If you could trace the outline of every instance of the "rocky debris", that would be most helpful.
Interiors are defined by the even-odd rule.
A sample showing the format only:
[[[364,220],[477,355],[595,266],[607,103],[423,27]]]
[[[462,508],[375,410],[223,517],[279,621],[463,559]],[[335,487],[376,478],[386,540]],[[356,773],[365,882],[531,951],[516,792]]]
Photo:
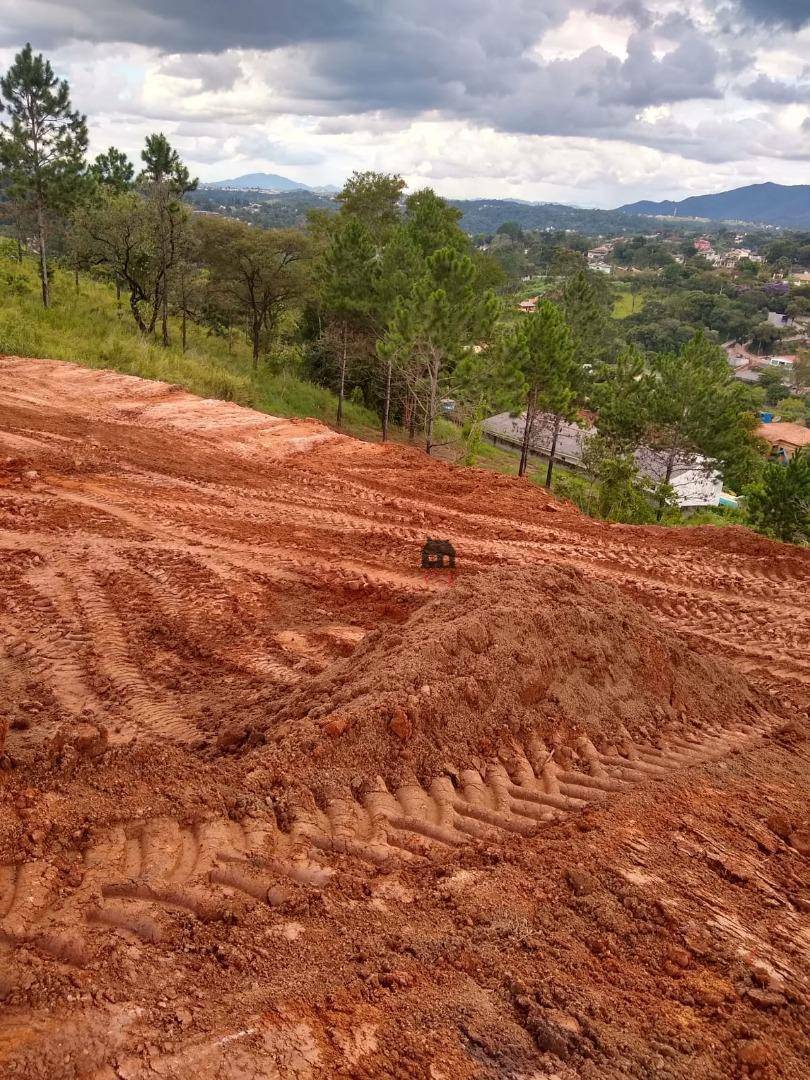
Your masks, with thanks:
[[[51,758],[64,759],[68,757],[92,759],[100,758],[108,748],[109,736],[107,728],[99,721],[84,720],[76,722],[65,722],[60,726],[51,740],[50,749]]]

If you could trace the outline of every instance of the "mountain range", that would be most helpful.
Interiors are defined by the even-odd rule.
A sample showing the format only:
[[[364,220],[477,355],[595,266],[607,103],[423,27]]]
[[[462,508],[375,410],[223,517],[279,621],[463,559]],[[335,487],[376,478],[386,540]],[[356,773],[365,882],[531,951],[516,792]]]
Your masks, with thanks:
[[[677,201],[670,200],[658,201],[644,200],[623,205],[613,210],[588,209],[557,204],[498,199],[448,200],[463,213],[462,227],[472,233],[494,231],[505,221],[515,221],[525,228],[576,228],[598,232],[605,229],[638,228],[648,216],[662,216],[685,219],[702,219],[766,224],[796,229],[810,229],[810,185],[785,186],[774,183],[763,183],[714,194],[693,196]],[[333,185],[313,187],[277,174],[257,172],[200,185],[202,190],[223,190],[260,193],[267,195],[306,193],[328,196],[340,191]]]
[[[230,179],[204,183],[200,186],[204,189],[253,190],[271,193],[284,193],[296,191],[311,191],[328,194],[338,192],[340,189],[332,185],[313,187],[276,174],[258,172],[246,174]]]
[[[645,200],[617,207],[621,213],[674,216],[688,218],[704,218],[716,221],[737,221],[762,223],[793,228],[810,228],[810,185],[785,186],[774,183],[762,183],[715,194],[688,197],[680,201],[669,200],[658,202]]]

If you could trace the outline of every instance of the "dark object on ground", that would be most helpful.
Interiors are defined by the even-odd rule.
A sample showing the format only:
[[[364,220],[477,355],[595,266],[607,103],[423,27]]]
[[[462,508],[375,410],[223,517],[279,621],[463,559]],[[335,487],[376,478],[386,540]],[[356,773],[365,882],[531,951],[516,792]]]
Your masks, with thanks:
[[[455,549],[449,541],[428,538],[421,552],[421,568],[426,569],[444,568],[446,556],[448,559],[449,569],[455,569],[455,560],[456,554]]]

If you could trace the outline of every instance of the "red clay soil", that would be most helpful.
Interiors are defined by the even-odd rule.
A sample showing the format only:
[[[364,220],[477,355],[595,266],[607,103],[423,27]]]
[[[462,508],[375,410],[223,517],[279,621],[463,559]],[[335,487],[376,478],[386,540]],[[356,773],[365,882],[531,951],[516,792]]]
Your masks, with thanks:
[[[158,384],[48,361],[0,358],[0,733],[8,729],[0,776],[0,1075],[38,1080],[252,1080],[294,1077],[498,1078],[805,1077],[810,1069],[807,707],[810,700],[810,555],[737,529],[631,528],[594,523],[528,483],[431,461],[416,450],[356,442],[311,421],[278,420]],[[418,569],[425,536],[448,538],[458,550],[458,577]]]

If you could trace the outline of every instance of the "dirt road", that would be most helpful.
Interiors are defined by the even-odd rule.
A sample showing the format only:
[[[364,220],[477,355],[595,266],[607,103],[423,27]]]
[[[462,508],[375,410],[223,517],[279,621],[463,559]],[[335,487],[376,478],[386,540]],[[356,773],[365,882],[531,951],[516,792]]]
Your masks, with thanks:
[[[162,385],[47,361],[0,357],[0,732],[8,728],[0,791],[0,1069],[4,1076],[121,1078],[398,1077],[802,1077],[808,1072],[807,708],[810,698],[810,555],[739,530],[614,527],[588,520],[528,483],[430,461],[416,450],[358,442],[309,421],[279,420]],[[427,535],[451,540],[460,554],[457,577],[419,570],[419,550]]]

